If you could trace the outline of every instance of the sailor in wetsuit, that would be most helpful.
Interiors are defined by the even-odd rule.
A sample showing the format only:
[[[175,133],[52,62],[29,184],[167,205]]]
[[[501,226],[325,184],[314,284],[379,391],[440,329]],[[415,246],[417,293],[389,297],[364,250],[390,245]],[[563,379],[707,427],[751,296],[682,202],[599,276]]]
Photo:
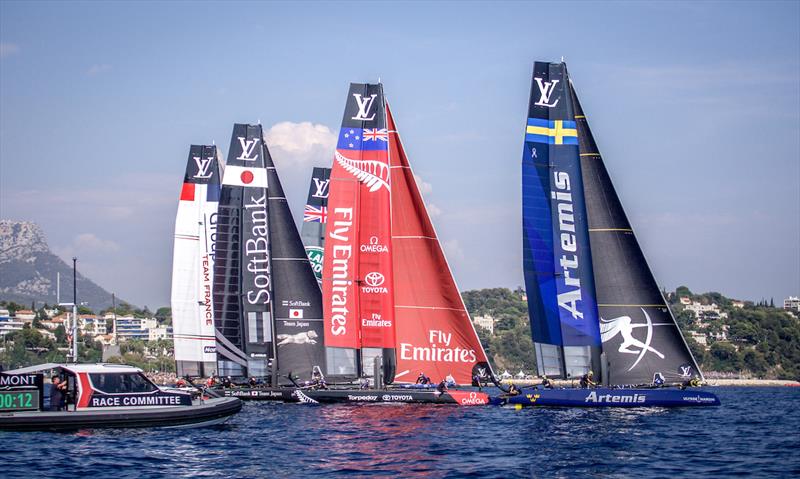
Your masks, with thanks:
[[[507,396],[515,396],[520,394],[520,390],[512,383],[510,383],[509,388],[507,394]]]
[[[420,373],[416,381],[416,384],[424,385],[428,385],[431,381],[430,378],[425,375],[424,372],[420,372]]]
[[[553,388],[553,384],[551,380],[545,375],[543,375],[542,383],[541,384],[544,388],[548,389],[552,389]]]
[[[591,387],[593,388],[597,386],[593,379],[593,371],[590,370],[590,371],[582,376],[580,380],[580,387],[584,389]]]
[[[255,388],[257,385],[257,381],[255,377],[250,377],[248,381],[248,384],[251,388]]]

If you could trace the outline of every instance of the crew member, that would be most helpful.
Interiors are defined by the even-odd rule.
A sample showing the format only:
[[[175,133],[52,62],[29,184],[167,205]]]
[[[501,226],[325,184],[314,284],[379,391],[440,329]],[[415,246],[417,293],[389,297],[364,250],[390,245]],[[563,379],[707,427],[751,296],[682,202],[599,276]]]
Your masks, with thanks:
[[[52,387],[50,401],[50,410],[59,411],[64,409],[67,392],[67,382],[60,379],[58,375],[54,375],[51,377]]]
[[[448,389],[447,382],[446,380],[442,380],[437,386],[437,390],[440,394],[443,393],[447,392]]]
[[[227,389],[232,387],[232,380],[231,376],[228,376],[224,378],[222,382],[222,387]]]
[[[507,395],[510,396],[515,396],[520,394],[520,390],[513,384],[515,383],[510,383]]]
[[[209,376],[209,377],[206,381],[206,385],[208,388],[212,388],[214,386],[215,382],[214,378],[213,376]]]
[[[183,379],[185,378],[178,378],[176,382],[176,386],[177,388],[181,388],[186,387],[186,381]]]
[[[448,374],[445,379],[446,382],[448,387],[451,387],[456,386],[456,382],[452,374]]]
[[[664,376],[660,373],[655,373],[654,376],[653,385],[656,387],[661,387],[664,385],[665,381]]]
[[[593,371],[590,370],[590,371],[582,376],[580,380],[580,387],[585,389],[591,387],[596,387],[596,384],[593,379]]]
[[[542,383],[541,384],[544,388],[548,389],[552,389],[553,388],[553,384],[551,380],[545,375],[543,375]]]
[[[480,392],[482,390],[481,377],[480,375],[476,373],[472,378],[472,386],[474,386],[478,387]]]
[[[360,389],[365,390],[369,389],[370,384],[368,378],[365,377],[360,380]]]
[[[250,377],[248,381],[248,383],[251,388],[255,388],[257,384],[257,381],[255,377]]]
[[[430,384],[430,378],[425,375],[424,372],[420,372],[415,384],[426,385]]]

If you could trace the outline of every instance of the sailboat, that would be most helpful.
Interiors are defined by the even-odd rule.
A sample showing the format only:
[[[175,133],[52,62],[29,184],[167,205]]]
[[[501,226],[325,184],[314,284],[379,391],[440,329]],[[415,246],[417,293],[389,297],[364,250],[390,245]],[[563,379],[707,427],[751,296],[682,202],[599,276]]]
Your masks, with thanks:
[[[330,177],[322,282],[328,374],[357,378],[370,387],[303,391],[303,398],[319,402],[432,402],[467,404],[486,404],[489,398],[481,392],[451,390],[444,392],[412,385],[421,376],[427,376],[434,384],[447,378],[458,384],[469,384],[475,375],[487,376],[491,372],[483,349],[458,291],[409,164],[381,84],[352,83],[349,90]]]
[[[253,378],[266,383],[256,388],[235,388],[226,390],[226,394],[249,399],[292,399],[291,390],[281,386],[294,386],[296,378],[311,378],[313,370],[325,368],[321,293],[287,203],[278,174],[265,142],[261,125],[235,124],[233,132],[223,179],[217,217],[216,262],[214,268],[213,300],[219,375],[237,378]]]
[[[305,246],[305,250],[318,281],[321,284],[324,249],[325,228],[327,220],[327,206],[331,168],[314,167],[312,174],[306,205],[304,206],[303,223],[301,229],[301,237]]]
[[[694,378],[702,380],[702,375],[659,289],[625,214],[593,137],[564,63],[536,62],[534,66],[522,164],[523,192],[523,261],[531,327],[539,373],[552,378],[573,379],[598,370],[600,387],[589,389],[523,389],[521,394],[492,399],[497,403],[519,405],[556,406],[703,406],[720,404],[716,396],[703,390],[662,387],[687,383]]]
[[[174,336],[174,349],[178,376],[213,376],[216,372],[216,343],[214,335],[214,325],[212,291],[216,233],[217,206],[220,194],[220,170],[222,159],[219,149],[213,145],[191,145],[181,191],[175,225],[171,302]]]

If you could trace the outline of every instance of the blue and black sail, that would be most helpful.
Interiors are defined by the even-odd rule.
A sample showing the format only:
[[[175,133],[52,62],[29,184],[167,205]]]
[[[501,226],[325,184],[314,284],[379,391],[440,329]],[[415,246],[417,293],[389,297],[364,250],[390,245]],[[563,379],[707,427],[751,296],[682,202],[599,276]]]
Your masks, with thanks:
[[[522,164],[523,188],[523,251],[525,280],[533,340],[540,374],[565,378],[579,376],[600,363],[600,334],[594,290],[594,280],[578,147],[578,136],[565,63],[536,62],[534,66]]]
[[[668,382],[682,382],[689,378],[702,375],[660,291],[631,227],[596,144],[574,89],[570,82],[570,89],[578,134],[584,193],[586,202],[599,321],[608,384],[649,384],[658,373]]]

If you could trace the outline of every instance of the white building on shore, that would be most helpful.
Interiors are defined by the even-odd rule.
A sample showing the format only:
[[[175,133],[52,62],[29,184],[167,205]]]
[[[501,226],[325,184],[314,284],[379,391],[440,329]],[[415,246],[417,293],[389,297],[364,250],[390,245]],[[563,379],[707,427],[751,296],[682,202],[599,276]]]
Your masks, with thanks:
[[[791,296],[783,300],[784,302],[783,309],[787,310],[791,310],[800,311],[800,297]]]

